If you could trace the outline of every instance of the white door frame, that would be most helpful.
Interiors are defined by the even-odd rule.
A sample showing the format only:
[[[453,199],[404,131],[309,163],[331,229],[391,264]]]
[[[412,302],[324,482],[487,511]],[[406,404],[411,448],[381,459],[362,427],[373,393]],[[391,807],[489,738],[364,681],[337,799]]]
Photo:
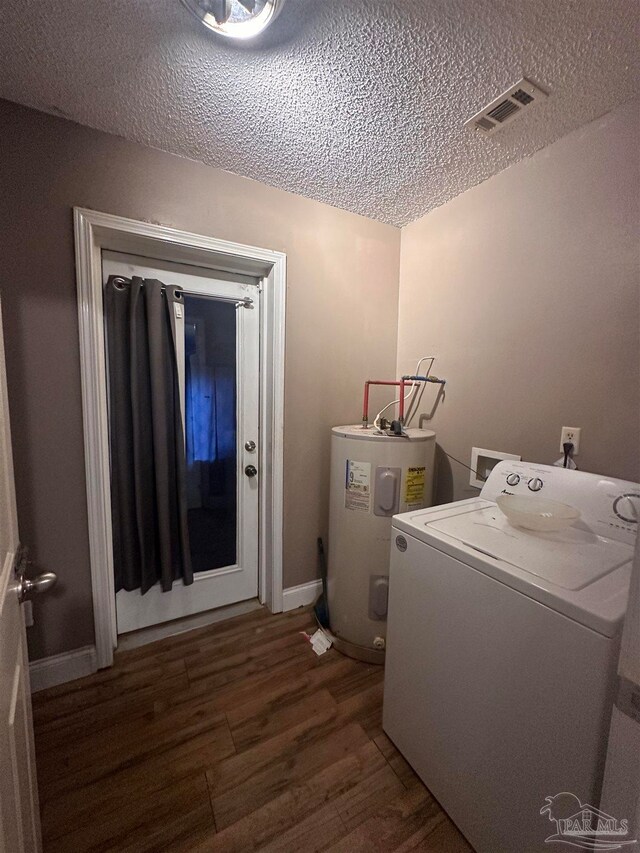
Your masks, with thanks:
[[[275,613],[283,610],[282,562],[283,506],[284,351],[285,337],[286,258],[284,253],[248,246],[81,208],[74,208],[75,248],[78,301],[85,460],[91,572],[97,664],[99,668],[111,666],[117,641],[112,539],[106,366],[104,327],[102,264],[102,250],[122,252],[201,267],[260,277],[261,283],[260,400],[260,450],[261,468],[259,526],[259,599]]]

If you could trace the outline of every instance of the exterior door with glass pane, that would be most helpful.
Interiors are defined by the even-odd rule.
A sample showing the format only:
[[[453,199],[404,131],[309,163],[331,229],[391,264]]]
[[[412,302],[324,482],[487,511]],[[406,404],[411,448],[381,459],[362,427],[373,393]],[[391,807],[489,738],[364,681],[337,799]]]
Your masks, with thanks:
[[[183,289],[183,305],[177,307],[178,359],[186,454],[188,523],[194,583],[187,587],[178,579],[170,592],[163,593],[158,584],[142,596],[139,591],[119,591],[115,597],[119,634],[256,597],[258,593],[258,526],[260,461],[258,457],[259,395],[259,286],[257,280],[240,276],[213,278],[210,270],[122,254],[103,253],[103,280],[113,275],[155,278]]]

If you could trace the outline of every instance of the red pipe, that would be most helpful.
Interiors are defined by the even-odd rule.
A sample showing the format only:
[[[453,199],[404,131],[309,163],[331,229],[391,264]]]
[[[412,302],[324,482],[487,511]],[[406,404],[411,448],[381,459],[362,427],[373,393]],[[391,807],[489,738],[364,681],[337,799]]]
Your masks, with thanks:
[[[414,376],[408,375],[402,377],[401,380],[367,380],[364,385],[363,412],[362,424],[364,429],[368,428],[369,385],[396,386],[400,386],[398,417],[401,425],[404,421],[405,388],[407,383],[412,385],[416,382],[431,382],[445,386],[445,380],[439,379],[435,377],[425,376]]]
[[[363,412],[363,416],[362,421],[364,429],[368,428],[369,387],[370,385],[401,386],[401,391],[399,414],[400,421],[404,419],[404,380],[396,380],[392,381],[386,380],[367,380],[364,385]]]

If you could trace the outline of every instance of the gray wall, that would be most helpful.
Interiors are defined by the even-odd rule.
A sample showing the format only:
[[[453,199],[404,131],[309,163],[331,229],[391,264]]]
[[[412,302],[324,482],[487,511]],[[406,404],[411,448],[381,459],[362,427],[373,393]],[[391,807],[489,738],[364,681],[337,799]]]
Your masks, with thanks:
[[[550,462],[557,458],[560,426],[582,426],[581,468],[640,480],[640,357],[638,225],[638,102],[628,105],[570,135],[403,229],[398,320],[399,231],[357,216],[5,102],[0,102],[1,277],[21,534],[41,568],[59,572],[60,588],[36,605],[36,626],[29,631],[32,658],[91,644],[93,636],[87,532],[71,207],[76,205],[287,252],[288,278],[285,456],[285,586],[298,584],[316,576],[315,537],[327,533],[329,425],[359,419],[361,387],[364,376],[392,374],[396,356],[399,371],[411,371],[420,355],[437,353],[436,372],[448,379],[447,396],[434,421],[442,448],[468,463],[472,444],[515,452],[527,459]],[[477,493],[468,486],[468,471],[440,456],[438,500],[461,498]]]
[[[437,353],[436,373],[447,379],[447,395],[433,422],[442,448],[469,465],[472,445],[521,454],[524,459],[552,464],[558,457],[561,426],[582,426],[579,468],[637,481],[640,477],[639,172],[640,104],[637,100],[586,126],[464,194],[402,230],[398,350],[398,371],[412,370],[419,355]],[[474,496],[478,492],[469,486],[469,471],[439,453],[438,502]],[[427,410],[436,392],[430,390],[421,409]],[[485,144],[500,145],[499,135]]]
[[[366,376],[392,374],[395,367],[400,233],[397,229],[244,179],[5,102],[0,102],[0,123],[2,288],[20,530],[40,569],[56,571],[61,579],[58,590],[35,604],[36,626],[29,630],[31,658],[51,655],[93,642],[93,631],[85,492],[72,218],[72,206],[80,206],[288,253],[286,361],[284,586],[299,584],[316,577],[315,539],[327,532],[329,428],[332,424],[359,421],[362,384]]]

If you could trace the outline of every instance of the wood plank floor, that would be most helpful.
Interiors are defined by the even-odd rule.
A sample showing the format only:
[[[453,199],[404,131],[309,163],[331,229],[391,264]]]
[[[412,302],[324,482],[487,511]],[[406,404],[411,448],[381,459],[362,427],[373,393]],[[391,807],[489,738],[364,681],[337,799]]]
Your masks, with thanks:
[[[383,668],[350,660],[333,649],[318,659],[300,632],[315,628],[308,609],[277,615],[259,610],[117,655],[112,669],[34,695],[34,718],[45,853],[83,853],[87,851],[284,851],[429,851],[433,853],[468,853],[471,849],[381,730]]]

